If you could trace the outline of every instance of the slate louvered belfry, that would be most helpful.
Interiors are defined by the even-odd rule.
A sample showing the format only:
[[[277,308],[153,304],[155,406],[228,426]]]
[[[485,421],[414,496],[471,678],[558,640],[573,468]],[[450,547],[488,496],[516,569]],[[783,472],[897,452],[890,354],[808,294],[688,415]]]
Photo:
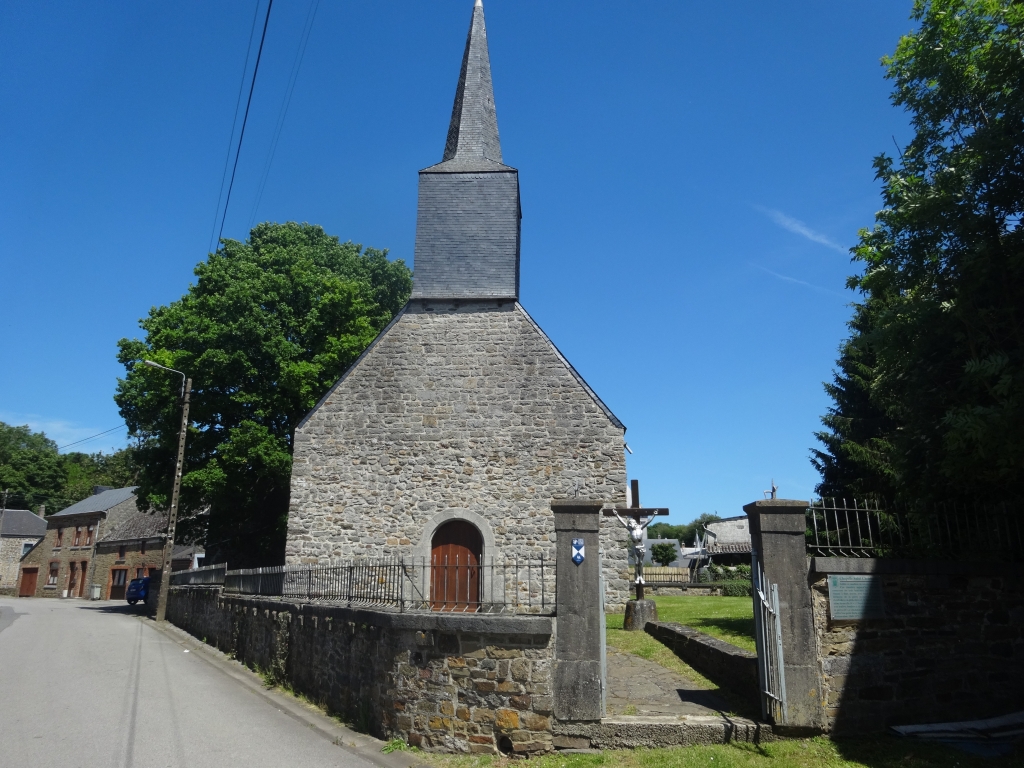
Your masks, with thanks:
[[[482,3],[477,0],[473,11],[442,162],[420,171],[418,208],[415,250],[413,299],[518,299],[519,285],[520,206],[517,170],[502,163]]]

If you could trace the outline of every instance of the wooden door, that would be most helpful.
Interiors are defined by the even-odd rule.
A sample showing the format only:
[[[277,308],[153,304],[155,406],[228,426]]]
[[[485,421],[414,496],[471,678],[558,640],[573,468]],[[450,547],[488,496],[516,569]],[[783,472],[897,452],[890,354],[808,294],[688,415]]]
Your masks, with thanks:
[[[123,568],[115,568],[111,570],[111,584],[108,599],[113,600],[124,600],[126,592],[126,583],[127,569]]]
[[[480,609],[480,565],[482,553],[482,539],[478,530],[470,523],[457,520],[445,524],[438,528],[432,540],[431,565],[431,606],[434,611],[475,612]]]
[[[78,563],[72,560],[69,564],[69,576],[68,597],[77,597],[78,577]]]
[[[31,597],[35,595],[38,577],[38,568],[24,568],[22,571],[22,576],[19,594],[20,597]]]

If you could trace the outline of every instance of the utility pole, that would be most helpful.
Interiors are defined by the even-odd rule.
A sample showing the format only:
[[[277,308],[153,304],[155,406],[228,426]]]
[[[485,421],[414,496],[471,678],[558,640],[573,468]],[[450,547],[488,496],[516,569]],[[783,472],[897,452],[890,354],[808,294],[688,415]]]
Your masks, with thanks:
[[[176,463],[164,550],[164,554],[156,614],[156,622],[165,622],[166,608],[170,584],[171,570],[180,487],[183,467],[188,421],[192,380],[183,373],[148,360],[142,360],[144,365],[173,372],[181,375],[183,380],[182,395],[182,415]]]

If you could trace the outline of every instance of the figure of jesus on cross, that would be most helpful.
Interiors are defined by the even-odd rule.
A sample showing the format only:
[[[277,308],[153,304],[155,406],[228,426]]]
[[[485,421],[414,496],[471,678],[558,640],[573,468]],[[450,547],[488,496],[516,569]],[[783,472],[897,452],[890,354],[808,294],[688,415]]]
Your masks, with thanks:
[[[625,518],[618,509],[605,510],[604,515],[609,516],[614,515],[626,529],[629,535],[630,547],[635,559],[635,582],[636,600],[644,600],[644,584],[643,571],[646,548],[644,544],[644,532],[657,516],[664,516],[669,514],[669,510],[665,508],[641,508],[639,497],[639,480],[632,479],[630,489],[630,506],[626,509],[621,511],[625,512]]]

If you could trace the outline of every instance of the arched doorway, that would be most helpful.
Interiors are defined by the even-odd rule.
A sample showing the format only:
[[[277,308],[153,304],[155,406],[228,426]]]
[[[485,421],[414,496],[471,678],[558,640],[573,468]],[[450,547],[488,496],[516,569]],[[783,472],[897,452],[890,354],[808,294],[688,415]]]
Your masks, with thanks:
[[[477,528],[464,520],[453,520],[442,525],[434,533],[431,544],[431,608],[436,611],[475,612],[480,609],[480,568],[482,553],[482,537]]]

